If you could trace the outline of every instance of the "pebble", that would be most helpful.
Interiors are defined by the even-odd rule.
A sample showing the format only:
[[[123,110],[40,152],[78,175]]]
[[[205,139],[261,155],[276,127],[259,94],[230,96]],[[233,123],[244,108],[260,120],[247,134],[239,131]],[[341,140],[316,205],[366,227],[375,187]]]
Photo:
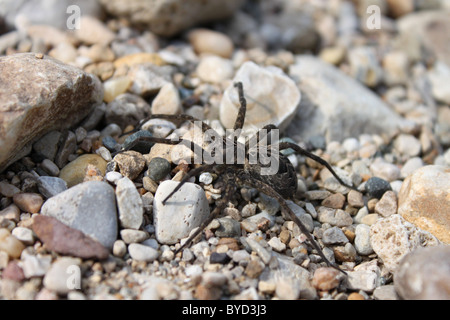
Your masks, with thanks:
[[[395,290],[404,300],[446,300],[450,299],[450,294],[447,288],[450,278],[450,247],[444,245],[433,247],[419,248],[409,253],[402,259],[394,276],[394,282]]]
[[[340,282],[339,271],[333,268],[326,267],[322,267],[315,270],[312,281],[312,285],[317,289],[321,291],[328,291],[332,290],[338,286]]]
[[[400,134],[399,136],[394,139],[393,145],[396,151],[397,151],[402,155],[409,157],[414,157],[418,156],[421,152],[421,144],[419,140],[412,135],[408,134]]]
[[[199,178],[199,182],[204,184],[207,185],[211,184],[213,181],[213,177],[210,172],[205,172],[201,174],[200,174]],[[242,211],[244,211],[243,209]]]
[[[80,266],[81,262],[79,258],[64,257],[60,257],[54,262],[52,264],[50,268],[45,275],[43,279],[43,284],[46,289],[53,291],[59,294],[66,294],[70,291],[76,288],[76,286],[80,286],[81,289],[81,281]],[[71,286],[75,286],[72,288]]]
[[[37,236],[45,245],[47,249],[52,250],[63,255],[68,255],[85,259],[94,259],[103,260],[109,257],[109,251],[97,241],[87,236],[80,231],[69,227],[52,217],[41,215],[39,215],[33,218],[33,223],[32,227]]]
[[[149,131],[145,130],[140,130],[136,132],[127,137],[124,142],[122,148],[125,150],[131,151],[135,151],[142,154],[147,154],[155,143],[145,140],[145,137],[149,137],[149,138],[153,136]],[[138,157],[139,156],[135,153],[131,153],[136,157]]]
[[[72,131],[68,131],[63,137],[63,140],[55,157],[54,163],[60,168],[62,168],[66,165],[69,160],[69,157],[73,154],[74,154],[77,148],[76,140],[76,136]]]
[[[117,181],[115,193],[116,195],[118,214],[120,224],[122,228],[136,229],[140,228],[143,222],[143,216],[144,212],[143,207],[143,203],[140,195],[133,182],[127,177],[123,177],[123,178]]]
[[[16,193],[18,194],[14,194],[13,198],[14,204],[18,207],[24,212],[34,213],[38,213],[40,210],[44,201],[41,195],[34,193]]]
[[[250,247],[253,251],[255,251],[262,260],[266,265],[270,262],[272,256],[270,252],[265,249],[258,241],[251,238],[248,238],[247,237],[246,242]]]
[[[144,231],[132,229],[123,229],[120,231],[120,235],[123,241],[127,244],[136,243],[140,243],[147,239],[148,238],[148,234]]]
[[[220,225],[215,231],[215,235],[219,237],[237,237],[241,235],[241,227],[239,222],[230,217],[225,217],[217,219]]]
[[[176,126],[171,122],[167,120],[161,119],[150,119],[142,125],[142,129],[145,130],[152,132],[153,136],[163,138],[167,137],[170,133],[176,129]]]
[[[171,69],[167,69],[151,64],[139,64],[131,67],[128,73],[128,77],[133,80],[132,81],[129,91],[134,94],[140,96],[145,97],[153,95],[158,93],[162,87],[166,85],[171,83]],[[171,97],[176,99],[176,95]]]
[[[318,210],[318,220],[322,223],[328,223],[332,225],[333,226],[342,227],[351,225],[353,222],[353,220],[349,213],[343,210],[339,209],[335,209],[324,207],[320,207]]]
[[[196,69],[197,76],[203,81],[208,83],[219,84],[223,82],[232,78],[234,74],[234,70],[233,65],[231,61],[217,56],[212,55],[208,56],[202,57]]]
[[[61,132],[54,130],[56,131],[51,131],[46,134],[34,143],[33,144],[33,150],[38,153],[42,154],[46,159],[54,160],[57,152],[58,152],[58,142],[62,135]]]
[[[24,227],[16,227],[12,230],[11,234],[17,238],[19,240],[26,245],[31,245],[33,244],[35,239],[34,238],[33,232],[31,229]]]
[[[395,289],[394,285],[383,285],[378,287],[374,289],[373,295],[374,299],[379,300],[399,300],[399,298]]]
[[[87,44],[91,44],[93,45],[97,44],[106,45],[113,41],[116,35],[110,30],[98,19],[94,17],[86,15],[83,15],[80,20],[80,25],[84,26],[75,30],[75,35],[77,39]]]
[[[322,240],[325,244],[344,244],[349,242],[348,238],[346,237],[344,233],[340,228],[336,227],[332,227],[328,229],[327,229],[323,232],[322,239]]]
[[[0,194],[5,197],[11,198],[16,194],[17,194],[21,192],[21,190],[15,186],[5,181],[0,181]]]
[[[162,86],[154,100],[152,101],[151,110],[152,114],[175,114],[180,113],[182,108],[181,104],[181,100],[179,95],[178,90],[172,83],[167,83]]]
[[[41,209],[41,214],[53,217],[70,227],[78,230],[98,241],[107,248],[111,248],[117,237],[117,227],[118,229],[116,202],[113,188],[107,182],[93,181],[89,181],[77,185],[48,199],[43,205]]]
[[[284,300],[295,300],[299,298],[300,292],[300,284],[298,280],[296,279],[281,278],[276,281],[275,286],[275,294],[279,299]]]
[[[450,243],[450,216],[446,213],[450,212],[450,201],[448,195],[450,188],[450,170],[448,167],[435,165],[427,165],[415,171],[405,179],[398,195],[398,213],[408,221],[418,226],[418,227],[431,233],[444,243]]]
[[[385,161],[381,158],[377,158],[370,166],[370,169],[374,176],[378,177],[390,182],[396,180],[400,177],[400,170],[396,165],[389,163]]]
[[[157,157],[153,158],[152,159],[148,165],[148,171],[147,171],[149,178],[150,178],[154,181],[158,182],[165,178],[170,172],[171,170],[171,165],[169,161],[163,158]]]
[[[406,161],[402,168],[401,167],[400,177],[404,179],[409,175],[413,173],[416,170],[424,166],[425,165],[423,161],[420,157],[412,157]]]
[[[141,153],[131,150],[129,150],[118,154],[112,159],[119,166],[120,174],[129,179],[132,180],[136,179],[139,175],[144,169],[146,164],[145,160]]]
[[[161,202],[172,192],[179,182],[168,180],[162,182],[159,186],[155,194],[153,205],[153,216],[155,228],[155,234],[158,241],[163,244],[173,244],[177,242],[181,239],[186,238],[194,228],[198,227],[209,215],[209,204],[206,198],[204,190],[198,185],[191,183],[185,183],[172,197],[168,199],[164,206]]]
[[[365,187],[365,188],[367,192],[370,197],[380,199],[386,191],[390,190],[391,188],[389,182],[383,179],[376,177],[372,177],[366,182]]]
[[[166,64],[159,54],[155,53],[145,52],[140,52],[138,53],[130,54],[123,56],[119,58],[114,61],[114,68],[119,69],[125,67],[131,68],[131,67],[139,65],[149,64],[159,66]]]
[[[371,226],[370,233],[370,243],[374,251],[383,262],[388,271],[392,273],[396,271],[401,259],[407,254],[417,248],[424,246],[433,246],[438,244],[440,241],[431,234],[416,227],[407,221],[399,214],[395,214],[379,220]]]
[[[22,252],[25,248],[24,244],[12,235],[11,234],[9,230],[1,227],[0,232],[0,251],[3,251],[7,253],[11,258],[15,259],[19,258]]]
[[[105,116],[106,122],[110,124],[104,129],[102,131],[102,136],[118,136],[122,133],[122,129],[126,128],[129,125],[136,125],[143,119],[149,116],[151,111],[150,105],[140,96],[130,93],[123,93],[114,98],[114,99],[106,105]],[[143,127],[144,131],[148,129]]]
[[[125,93],[130,87],[132,83],[130,79],[126,76],[118,76],[120,77],[111,78],[104,82],[103,83],[104,96],[103,99],[106,103],[110,103],[116,99],[120,95]]]
[[[379,214],[384,217],[387,217],[393,214],[397,214],[397,197],[394,191],[386,191],[381,198],[380,201],[377,202],[375,206],[375,212]]]
[[[267,124],[273,124],[277,126],[282,130],[286,128],[292,119],[298,107],[301,95],[299,90],[291,78],[284,74],[278,69],[261,67],[252,62],[248,61],[241,66],[233,79],[233,83],[242,82],[245,91],[252,99],[247,99],[247,105],[246,120],[244,126],[243,131],[249,134],[256,132],[256,128],[260,128]],[[220,120],[225,128],[233,128],[237,113],[240,106],[236,88],[231,84],[224,92],[220,105]],[[263,106],[256,102],[265,101]],[[264,105],[267,105],[271,107],[267,109]]]
[[[379,277],[377,273],[369,270],[359,270],[355,271],[348,272],[347,283],[348,288],[352,290],[362,290],[366,292],[372,292],[378,286]]]
[[[9,206],[4,209],[0,211],[0,217],[3,218],[16,222],[18,222],[20,219],[20,209],[14,204],[10,204]]]
[[[351,189],[347,195],[347,200],[350,205],[355,208],[362,208],[364,205],[364,201],[362,193],[359,192]]]
[[[331,208],[338,209],[342,209],[344,205],[345,201],[345,196],[339,193],[337,193],[329,196],[322,201],[321,205],[324,206]]]
[[[285,251],[286,247],[286,244],[281,241],[280,238],[276,237],[272,237],[268,242],[268,243],[272,248],[274,250],[277,252],[281,252]]]
[[[370,241],[370,226],[365,224],[358,224],[355,229],[355,234],[354,245],[356,250],[358,254],[363,255],[368,255],[373,253],[373,250]]]
[[[86,154],[80,156],[62,168],[60,172],[59,177],[67,183],[68,188],[74,186],[83,182],[86,175],[86,171],[89,165],[92,165],[99,169],[102,175],[104,175],[106,170],[106,161],[100,156],[96,154]]]
[[[57,177],[53,177],[43,176],[37,179],[37,183],[38,189],[40,194],[44,196],[44,198],[50,198],[66,190],[67,190],[67,183],[62,179]]]
[[[210,54],[219,56],[225,58],[230,58],[232,54],[234,49],[234,45],[231,39],[226,35],[222,33],[207,29],[193,29],[187,35],[188,39],[194,50],[198,54]]]
[[[136,243],[131,243],[128,247],[128,251],[132,259],[139,261],[151,262],[157,259],[159,255],[158,251],[155,249],[151,247],[142,244]]]
[[[113,247],[112,252],[114,256],[119,257],[123,257],[127,252],[127,247],[124,241],[122,240],[116,240],[113,245]]]
[[[230,257],[226,254],[228,253],[223,253],[213,252],[210,256],[210,263],[214,263],[225,264],[229,262],[230,261]],[[191,260],[190,258],[188,261]]]

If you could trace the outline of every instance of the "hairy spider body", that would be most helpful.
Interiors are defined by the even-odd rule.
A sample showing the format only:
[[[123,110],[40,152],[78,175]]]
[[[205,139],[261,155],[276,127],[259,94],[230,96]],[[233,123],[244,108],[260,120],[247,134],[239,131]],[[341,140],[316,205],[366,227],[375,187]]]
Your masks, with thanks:
[[[263,174],[263,170],[268,168],[269,163],[260,160],[252,162],[252,152],[258,152],[260,147],[250,149],[248,140],[245,144],[238,142],[238,135],[222,137],[225,150],[221,156],[224,161],[220,164],[214,163],[201,165],[189,171],[186,175],[168,196],[163,200],[163,204],[191,178],[199,175],[203,172],[209,172],[214,171],[223,180],[222,197],[216,201],[216,205],[210,215],[176,252],[178,252],[188,245],[207,227],[210,222],[222,212],[234,196],[239,186],[248,186],[277,200],[285,214],[298,225],[299,229],[307,238],[309,242],[328,265],[344,273],[338,266],[328,260],[317,243],[307,229],[291,209],[286,201],[293,198],[297,190],[297,175],[293,166],[287,157],[279,151],[290,148],[297,152],[318,162],[326,167],[341,184],[349,188],[354,187],[345,184],[326,161],[293,143],[287,142],[281,142],[277,144],[275,149],[271,148],[267,154],[271,160],[277,161],[277,170],[271,174]],[[234,131],[242,129],[244,122],[246,110],[246,100],[244,96],[242,83],[236,83],[235,86],[238,90],[240,106],[234,127]],[[200,122],[202,133],[210,130],[215,131],[207,124],[188,115],[167,115],[161,114],[151,116],[140,123],[153,118],[172,120],[190,121],[195,124]],[[186,140],[175,140],[152,137],[141,137],[135,142],[146,141],[175,145],[180,143],[185,145],[193,151],[197,148],[207,152],[192,141]],[[256,134],[257,138],[269,138],[266,147],[272,147],[269,133],[277,127],[273,125],[267,125]],[[225,161],[231,150],[235,160],[231,163]],[[238,152],[245,154],[242,162],[237,161]],[[133,145],[127,148],[131,149]]]

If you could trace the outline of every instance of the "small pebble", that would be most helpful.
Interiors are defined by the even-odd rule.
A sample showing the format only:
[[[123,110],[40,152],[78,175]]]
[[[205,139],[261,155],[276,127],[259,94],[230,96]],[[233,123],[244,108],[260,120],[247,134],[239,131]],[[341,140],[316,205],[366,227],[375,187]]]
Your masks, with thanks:
[[[81,289],[81,282],[80,259],[73,258],[67,257],[61,257],[56,260],[51,266],[47,272],[44,277],[43,282],[44,287],[50,290],[60,294],[66,294],[70,291],[74,289]],[[75,286],[72,289],[68,284]],[[76,277],[78,273],[79,277]]]
[[[229,262],[230,261],[230,257],[225,253],[221,253],[213,252],[210,256],[210,263],[214,263],[225,264]]]
[[[37,179],[38,191],[46,198],[50,198],[68,189],[67,184],[63,179],[56,177],[42,176]]]
[[[155,143],[144,140],[139,141],[139,138],[151,137],[153,136],[149,131],[145,130],[139,130],[126,138],[123,144],[123,149],[136,151],[142,154],[147,154]]]
[[[163,179],[169,174],[171,170],[171,166],[170,162],[163,158],[157,157],[156,157],[152,159],[148,165],[148,175],[150,179],[157,182]]]
[[[128,247],[128,251],[132,259],[139,261],[151,262],[157,259],[159,255],[158,251],[151,247],[136,243],[131,243]]]
[[[135,180],[144,169],[146,164],[144,158],[141,153],[136,151],[130,150],[128,151],[117,154],[114,158],[114,160],[117,164],[120,170],[120,172],[123,176],[128,178],[131,180]]]
[[[375,212],[379,214],[384,217],[388,217],[389,216],[397,213],[397,197],[394,191],[386,191],[381,198],[380,201],[377,202],[375,206]]]
[[[339,271],[333,268],[325,267],[321,268],[318,268],[314,273],[312,281],[312,285],[316,288],[321,291],[329,291],[335,288],[339,285],[340,281],[339,277],[338,276],[340,275]]]
[[[19,240],[26,245],[31,245],[33,244],[35,239],[34,240],[33,232],[32,230],[24,227],[17,227],[12,230],[11,234],[14,236]]]
[[[12,236],[9,230],[1,227],[0,232],[0,251],[5,251],[11,258],[15,259],[19,258],[22,252],[25,248],[21,241],[19,241],[16,237]]]
[[[41,195],[34,193],[18,193],[13,196],[13,200],[14,202],[22,211],[32,213],[37,213],[39,212],[44,201]]]
[[[344,244],[348,242],[349,241],[342,230],[337,227],[333,227],[328,229],[323,232],[322,241],[326,244]]]
[[[122,240],[116,240],[113,245],[113,249],[112,251],[114,256],[118,257],[122,257],[126,254],[127,250],[127,247],[124,241]]]
[[[125,177],[117,181],[117,186],[115,191],[117,203],[118,212],[120,224],[123,228],[139,229],[143,221],[143,203],[141,197],[134,184],[129,178]]]
[[[148,236],[146,232],[140,230],[130,229],[123,229],[120,231],[120,235],[122,239],[126,244],[143,242]]]
[[[383,179],[376,177],[372,177],[367,181],[365,185],[366,191],[367,191],[369,196],[372,197],[379,199],[382,197],[385,192],[391,189],[389,182]]]
[[[361,255],[368,255],[370,254],[374,252],[370,243],[370,226],[369,226],[365,224],[358,224],[356,227],[355,232],[355,236],[354,245],[357,252]]]

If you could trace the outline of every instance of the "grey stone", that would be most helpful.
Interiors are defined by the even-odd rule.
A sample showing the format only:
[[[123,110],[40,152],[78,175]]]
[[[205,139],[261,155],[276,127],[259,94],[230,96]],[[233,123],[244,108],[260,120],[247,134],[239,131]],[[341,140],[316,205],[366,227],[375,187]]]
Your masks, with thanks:
[[[403,299],[412,300],[450,300],[450,293],[447,286],[450,282],[450,247],[444,245],[439,246],[426,248],[419,248],[411,252],[402,258],[394,275],[394,283],[396,291]]]
[[[289,75],[296,80],[303,95],[302,101],[296,115],[287,131],[287,135],[297,141],[303,141],[314,135],[324,135],[327,141],[341,141],[349,137],[357,137],[362,133],[375,134],[385,134],[392,137],[399,128],[410,127],[412,123],[403,119],[388,107],[378,96],[358,82],[345,74],[333,66],[326,63],[315,57],[306,55],[298,55],[295,64],[290,67]],[[305,114],[310,115],[305,118]]]
[[[120,225],[124,228],[139,229],[142,224],[143,220],[143,203],[141,197],[134,184],[129,178],[125,177],[117,181],[116,193],[117,205],[119,216]]]
[[[370,226],[363,224],[358,224],[355,229],[355,234],[354,245],[357,252],[361,255],[368,255],[374,252],[370,243]]]
[[[159,255],[159,252],[155,249],[151,247],[141,244],[135,243],[131,243],[128,247],[128,251],[132,259],[139,261],[142,261],[151,262],[157,259]]]
[[[114,190],[107,182],[93,181],[89,181],[77,185],[50,198],[44,203],[41,209],[41,214],[54,217],[65,224],[73,228],[81,231],[85,234],[97,240],[104,246],[111,249],[117,237],[117,227],[118,229],[116,202],[115,201]]]
[[[326,244],[344,244],[349,242],[348,238],[345,235],[341,229],[337,227],[333,227],[328,229],[327,229],[323,232],[322,241]]]

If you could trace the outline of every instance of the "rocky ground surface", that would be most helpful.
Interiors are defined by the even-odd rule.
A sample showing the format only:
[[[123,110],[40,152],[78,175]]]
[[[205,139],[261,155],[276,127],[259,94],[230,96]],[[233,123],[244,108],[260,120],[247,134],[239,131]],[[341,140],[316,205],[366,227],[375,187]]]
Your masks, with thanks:
[[[341,300],[450,299],[448,288],[450,280],[450,168],[450,49],[450,7],[447,1],[336,0],[328,1],[194,1],[165,0],[148,7],[143,1],[57,1],[22,1],[3,1],[0,16],[0,299],[332,299]],[[269,122],[278,125],[284,134],[282,139],[295,142],[327,160],[344,180],[356,186],[358,191],[341,186],[320,164],[294,153],[286,153],[296,170],[299,187],[294,199],[287,202],[321,246],[325,255],[346,271],[347,275],[327,266],[295,224],[283,214],[277,201],[243,184],[232,202],[187,249],[174,253],[199,223],[208,216],[220,198],[221,177],[206,172],[186,185],[163,207],[164,198],[193,166],[174,158],[173,146],[143,143],[115,156],[116,151],[133,143],[137,136],[187,137],[191,128],[189,123],[176,123],[161,119],[148,120],[139,132],[125,135],[151,114],[189,114],[207,122],[220,133],[233,126],[238,102],[234,81],[242,81],[249,105],[244,130],[248,135]],[[79,29],[73,23],[67,9],[75,3],[82,12]]]

